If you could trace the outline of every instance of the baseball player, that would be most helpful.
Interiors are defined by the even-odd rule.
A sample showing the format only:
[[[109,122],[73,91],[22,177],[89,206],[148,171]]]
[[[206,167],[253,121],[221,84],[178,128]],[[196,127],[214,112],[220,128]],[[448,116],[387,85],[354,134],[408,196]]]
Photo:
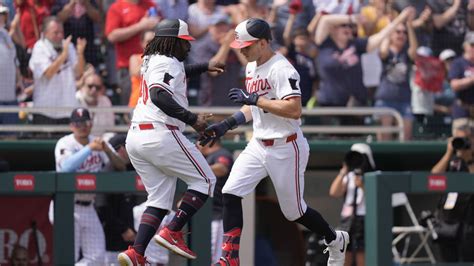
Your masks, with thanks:
[[[230,46],[240,50],[247,60],[245,90],[235,88],[230,90],[229,96],[234,102],[244,104],[240,111],[218,123],[213,124],[207,128],[201,140],[201,144],[205,144],[223,135],[230,130],[253,119],[253,137],[234,163],[229,177],[222,190],[224,207],[224,236],[222,248],[222,256],[218,265],[239,265],[239,244],[243,223],[241,198],[253,191],[262,178],[270,176],[276,191],[281,210],[288,220],[298,222],[317,234],[324,236],[329,254],[328,266],[343,265],[349,237],[347,232],[333,230],[319,213],[307,206],[303,198],[304,186],[304,174],[309,155],[309,146],[300,129],[301,103],[301,92],[299,86],[299,75],[292,65],[281,55],[274,52],[270,46],[271,32],[268,23],[260,19],[251,18],[238,24],[235,30],[235,39]]]
[[[70,119],[70,127],[73,133],[65,136],[58,140],[55,149],[56,172],[99,172],[113,169],[122,171],[126,168],[125,163],[113,150],[109,145],[100,138],[96,138],[90,135],[92,125],[90,113],[86,108],[77,108],[73,110]],[[79,264],[86,265],[91,264],[96,265],[100,265],[104,263],[105,246],[105,238],[103,229],[96,212],[94,205],[95,194],[78,194],[75,194],[74,216],[75,242],[75,261]],[[80,256],[81,251],[82,259]]]
[[[211,230],[211,254],[212,262],[214,263],[218,262],[222,254],[221,249],[223,234],[223,212],[222,189],[228,178],[233,162],[233,157],[231,153],[221,145],[220,140],[216,140],[214,145],[204,145],[206,146],[197,145],[198,149],[202,152],[210,166],[216,176],[216,183],[214,191]]]
[[[176,19],[167,19],[160,22],[155,31],[155,36],[145,49],[141,72],[143,76],[141,96],[135,109],[126,142],[126,149],[133,165],[142,180],[148,194],[147,207],[142,216],[141,221],[134,245],[124,252],[119,254],[118,259],[121,265],[142,265],[146,262],[143,254],[151,238],[163,246],[188,259],[196,259],[196,254],[188,248],[184,241],[181,229],[213,193],[215,177],[206,160],[193,144],[181,133],[186,124],[190,125],[198,132],[203,132],[207,125],[206,119],[210,115],[195,114],[186,109],[188,105],[186,94],[186,79],[188,75],[198,74],[208,71],[223,72],[223,66],[217,63],[208,63],[189,66],[184,67],[183,62],[187,56],[191,46],[189,41],[194,40],[189,34],[187,25],[184,21]],[[155,234],[163,218],[172,208],[172,203],[175,192],[177,176],[189,186],[183,197],[183,201],[169,225],[160,230],[156,237]]]

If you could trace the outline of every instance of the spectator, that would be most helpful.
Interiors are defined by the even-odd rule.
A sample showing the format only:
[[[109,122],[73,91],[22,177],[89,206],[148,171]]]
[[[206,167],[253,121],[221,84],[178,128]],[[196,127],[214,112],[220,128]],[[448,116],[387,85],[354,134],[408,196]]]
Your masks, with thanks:
[[[0,28],[5,29],[7,30],[10,36],[15,44],[22,48],[26,48],[26,45],[23,34],[21,31],[20,26],[20,14],[16,13],[14,17],[10,24],[9,23],[9,11],[8,7],[4,5],[0,2]]]
[[[300,75],[300,84],[302,105],[306,106],[311,97],[315,96],[318,84],[318,79],[315,62],[316,57],[318,52],[316,46],[313,42],[308,31],[305,27],[293,30],[293,24],[296,18],[296,14],[290,14],[283,36],[285,46],[287,51],[286,56]]]
[[[344,201],[341,213],[341,219],[340,230],[348,231],[350,238],[350,242],[347,248],[345,265],[352,266],[352,265],[361,266],[365,266],[365,242],[364,223],[366,212],[363,178],[363,173],[374,171],[376,167],[370,146],[364,143],[357,143],[352,145],[351,149],[346,155],[342,167],[332,183],[330,189],[330,196],[338,198],[344,196]]]
[[[99,172],[109,170],[116,170],[121,171],[125,170],[125,163],[103,139],[94,137],[90,134],[92,126],[91,117],[89,111],[84,108],[77,108],[73,110],[70,119],[70,127],[73,133],[65,136],[58,140],[55,149],[56,171],[64,173],[85,172]],[[97,215],[94,205],[95,194],[87,194],[75,194],[74,218],[75,238],[75,263],[102,265],[104,263],[105,247],[104,231]]]
[[[435,94],[435,104],[434,108],[437,113],[443,114],[451,116],[452,112],[452,106],[455,99],[455,95],[450,85],[446,74],[445,79],[443,83],[443,90]],[[449,73],[453,61],[456,57],[456,53],[451,49],[447,49],[440,52],[439,59],[443,62],[445,69],[445,73]]]
[[[470,194],[452,192],[442,196],[437,207],[437,217],[441,221],[441,225],[449,226],[451,234],[447,234],[442,231],[438,231],[438,241],[441,258],[443,262],[459,262],[474,261],[474,254],[471,249],[474,245],[474,196]],[[474,151],[472,144],[474,139],[471,127],[463,126],[453,129],[453,137],[448,138],[446,152],[437,164],[430,170],[434,174],[442,174],[448,172],[455,172],[474,173],[473,155]]]
[[[15,245],[12,251],[10,258],[10,265],[13,266],[26,266],[30,265],[28,255],[28,250],[24,247],[17,244],[18,245]]]
[[[52,7],[52,14],[57,16],[58,20],[64,24],[64,31],[66,36],[72,36],[72,40],[76,46],[78,44],[74,41],[80,38],[84,38],[88,44],[85,50],[85,60],[95,66],[98,66],[98,48],[94,41],[95,37],[95,28],[94,24],[100,24],[102,20],[102,15],[99,10],[95,0],[55,0],[55,1]]]
[[[135,107],[140,96],[141,88],[141,80],[142,82],[141,74],[142,54],[138,53],[131,56],[129,64],[129,70],[131,82],[131,92],[129,101],[128,106],[133,108]],[[146,46],[154,37],[154,31],[147,31],[142,34],[141,41],[141,45],[144,50]]]
[[[248,18],[260,18],[265,19],[268,17],[270,9],[264,2],[255,0],[240,0],[239,3],[231,5],[226,6],[225,11],[227,13],[231,16],[233,23],[237,24]]]
[[[8,9],[4,6],[0,4],[0,75],[1,79],[0,86],[0,106],[11,105],[18,105],[16,97],[16,91],[17,85],[20,81],[19,69],[17,68],[18,62],[16,56],[16,49],[13,41],[5,27],[7,22]],[[11,124],[18,123],[18,113],[0,113],[0,124]]]
[[[189,5],[188,0],[154,0],[155,4],[160,8],[162,14],[163,14],[164,18],[171,19],[180,19],[184,21],[188,21],[188,11]]]
[[[210,61],[225,64],[225,72],[221,73],[207,73],[200,76],[200,88],[198,96],[198,104],[201,106],[232,106],[236,104],[230,103],[227,96],[229,88],[239,87],[243,84],[241,74],[241,65],[235,51],[231,49],[229,45],[233,40],[235,32],[231,29],[230,21],[227,16],[222,15],[214,17],[209,28],[210,39],[206,46],[202,47],[199,59],[203,61]]]
[[[325,14],[358,14],[361,7],[362,7],[363,1],[364,0],[340,0],[336,1],[328,0],[313,0],[313,3],[317,10],[317,12],[321,12]]]
[[[20,28],[24,36],[27,48],[30,52],[37,41],[40,40],[41,34],[41,25],[43,25],[43,20],[50,15],[50,9],[52,0],[15,0],[16,12],[20,14]]]
[[[63,24],[55,17],[50,17],[45,19],[43,29],[44,38],[41,38],[34,46],[29,66],[33,72],[34,82],[33,103],[35,107],[70,107],[78,106],[78,102],[75,96],[76,88],[75,80],[82,76],[85,64],[84,51],[87,41],[81,38],[77,39],[77,51],[71,41],[73,37],[70,36],[64,39]],[[33,117],[33,124],[69,124],[67,113],[59,111],[49,111],[41,114],[35,114]]]
[[[442,84],[445,75],[444,71],[444,67],[437,57],[434,57],[431,48],[424,46],[419,46],[416,52],[417,53],[410,82],[411,90],[411,104],[412,112],[418,123],[425,124],[427,123],[426,117],[433,115],[434,109],[434,92],[440,91],[442,88]]]
[[[474,30],[474,18],[472,12],[474,9],[474,1],[456,0],[428,0],[428,3],[433,11],[432,16],[434,26],[432,48],[435,56],[438,56],[440,52],[446,49],[453,49],[457,54],[461,54],[462,52],[461,48],[465,34],[471,30]]]
[[[453,129],[458,127],[461,125],[474,125],[474,50],[474,32],[469,32],[466,36],[463,44],[464,50],[463,56],[456,59],[452,62],[448,76],[452,90],[456,93],[456,100],[453,106],[453,120],[452,125]]]
[[[111,5],[107,12],[105,28],[105,34],[108,40],[115,45],[116,55],[116,63],[118,78],[118,83],[121,89],[120,100],[120,105],[128,105],[131,91],[131,86],[129,68],[129,63],[130,57],[134,54],[142,53],[143,49],[140,43],[140,37],[142,33],[148,30],[153,30],[160,20],[159,16],[152,13],[150,14],[147,13],[150,8],[155,8],[154,4],[148,0],[119,0]]]
[[[283,33],[288,20],[291,13],[296,15],[293,27],[295,29],[300,28],[307,27],[315,16],[315,7],[311,0],[294,0],[288,1],[282,5],[277,5],[275,2],[272,7],[271,13],[268,20],[270,23],[274,23],[272,31],[275,39],[279,44],[283,44]],[[275,17],[273,19],[273,13],[275,13]],[[309,31],[310,33],[313,31]],[[276,0],[273,1],[277,2]]]
[[[223,7],[215,5],[215,0],[197,0],[197,2],[189,6],[188,13],[189,17],[188,21],[189,29],[190,34],[196,39],[193,43],[193,46],[189,55],[189,59],[191,63],[195,63],[204,61],[206,60],[201,58],[203,52],[212,40],[209,31],[212,22],[221,17],[225,15]]]
[[[113,194],[107,194],[101,195],[104,201],[98,212],[104,229],[106,248],[106,253],[105,264],[107,265],[116,264],[119,252],[125,249],[135,241],[136,232],[134,228],[134,224],[133,209],[136,203],[136,196],[132,194],[125,194],[121,193]],[[126,134],[117,134],[108,141],[110,145],[121,159],[126,163],[126,170],[133,170],[133,166],[131,164],[126,151],[125,144]]]
[[[382,43],[379,54],[383,64],[383,70],[380,84],[376,92],[375,99],[375,107],[386,107],[395,109],[403,116],[404,132],[405,140],[410,140],[412,133],[413,115],[411,109],[411,101],[410,78],[412,62],[415,60],[418,43],[416,37],[412,24],[414,17],[412,16],[407,19],[406,25],[402,24],[397,25],[395,31],[390,34],[389,38],[385,39]],[[387,127],[392,125],[394,121],[393,117],[389,115],[382,115],[380,118],[382,126]],[[377,140],[391,140],[393,136],[389,133],[380,133]]]
[[[212,263],[218,263],[222,253],[221,249],[223,236],[223,206],[222,189],[228,178],[233,162],[233,155],[221,145],[220,140],[216,140],[214,145],[209,144],[202,146],[198,144],[198,148],[205,157],[216,177],[216,184],[214,190],[211,233],[212,234],[211,241],[211,253]]]
[[[371,0],[368,5],[362,8],[360,13],[358,29],[358,37],[368,37],[379,32],[386,26],[390,23],[390,5],[387,0]]]
[[[321,84],[318,94],[318,105],[324,106],[366,105],[368,100],[367,88],[364,86],[362,78],[362,70],[360,57],[363,53],[370,52],[378,48],[383,40],[388,37],[395,28],[409,17],[413,16],[415,12],[413,8],[406,8],[395,20],[385,27],[382,31],[367,38],[353,38],[351,24],[355,22],[356,17],[353,15],[327,15],[322,17],[316,32],[315,41],[319,48],[317,63],[318,68],[321,79]],[[349,102],[350,97],[351,99],[354,103]]]
[[[111,102],[108,97],[104,95],[104,87],[101,76],[95,73],[90,73],[84,77],[84,83],[81,87],[76,93],[76,97],[83,107],[87,108],[96,107],[112,107]],[[113,112],[101,111],[103,112],[94,112],[92,121],[94,125],[92,130],[93,134],[99,136],[115,125],[115,117]]]

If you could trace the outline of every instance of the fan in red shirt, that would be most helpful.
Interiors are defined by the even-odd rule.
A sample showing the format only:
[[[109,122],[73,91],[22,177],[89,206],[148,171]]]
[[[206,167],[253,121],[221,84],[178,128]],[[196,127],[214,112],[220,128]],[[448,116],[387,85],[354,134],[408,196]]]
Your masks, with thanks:
[[[31,50],[36,42],[40,37],[42,23],[44,18],[50,15],[50,8],[52,4],[52,0],[15,0],[15,5],[20,14],[20,28],[25,38],[27,49]]]
[[[116,55],[116,66],[118,70],[118,84],[120,84],[122,90],[121,99],[121,105],[127,105],[130,97],[130,77],[128,69],[129,65],[129,58],[134,54],[143,52],[140,42],[140,35],[147,30],[153,30],[160,20],[160,16],[156,10],[156,8],[152,2],[148,0],[118,0],[111,5],[107,13],[105,29],[105,34],[108,40],[115,45]],[[154,11],[150,11],[150,8],[155,8]]]

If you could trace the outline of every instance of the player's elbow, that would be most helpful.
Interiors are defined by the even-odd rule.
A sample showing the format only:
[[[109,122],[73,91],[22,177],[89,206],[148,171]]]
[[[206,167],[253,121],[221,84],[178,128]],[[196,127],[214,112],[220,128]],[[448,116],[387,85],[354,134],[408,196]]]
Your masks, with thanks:
[[[296,109],[292,110],[293,111],[289,113],[289,117],[292,119],[296,119],[295,120],[300,118],[302,114],[302,112],[301,108],[294,108]]]

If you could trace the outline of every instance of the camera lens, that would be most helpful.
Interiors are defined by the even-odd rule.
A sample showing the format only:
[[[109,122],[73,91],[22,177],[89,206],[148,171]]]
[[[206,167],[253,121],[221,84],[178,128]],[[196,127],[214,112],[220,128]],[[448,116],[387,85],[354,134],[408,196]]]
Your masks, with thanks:
[[[354,151],[349,151],[345,156],[344,161],[348,167],[350,171],[354,170],[356,168],[360,168],[363,166],[365,158],[364,157],[361,153]]]
[[[461,150],[470,149],[471,145],[470,142],[468,138],[457,137],[453,139],[451,143],[453,148],[456,150]]]

